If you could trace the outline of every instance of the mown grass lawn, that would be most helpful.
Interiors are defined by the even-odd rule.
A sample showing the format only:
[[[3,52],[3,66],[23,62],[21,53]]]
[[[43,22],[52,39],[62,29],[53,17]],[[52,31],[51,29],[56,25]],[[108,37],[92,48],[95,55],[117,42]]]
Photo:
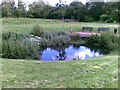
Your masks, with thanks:
[[[118,88],[118,56],[116,55],[107,55],[109,56],[105,56],[87,60],[82,60],[67,61],[49,62],[45,62],[30,60],[18,60],[2,59],[3,68],[2,69],[2,88]]]
[[[30,33],[34,25],[39,24],[43,27],[45,31],[58,31],[63,30],[67,32],[70,31],[70,27],[72,27],[72,30],[75,31],[81,31],[81,30],[83,26],[88,27],[88,26],[93,27],[93,31],[91,32],[97,32],[97,28],[102,27],[106,27],[110,28],[110,33],[113,33],[114,28],[117,28],[118,26],[118,24],[112,23],[107,23],[91,22],[88,23],[84,22],[65,22],[62,24],[63,23],[59,20],[42,19],[37,19],[23,18],[15,19],[17,18],[2,18],[2,32],[9,32],[22,33],[26,34]]]

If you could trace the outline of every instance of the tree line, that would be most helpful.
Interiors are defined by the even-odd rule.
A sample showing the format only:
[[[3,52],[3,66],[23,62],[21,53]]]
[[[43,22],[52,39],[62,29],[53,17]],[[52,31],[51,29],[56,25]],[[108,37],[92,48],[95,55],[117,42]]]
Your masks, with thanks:
[[[101,0],[98,0],[101,2],[93,2],[91,1],[85,3],[87,4],[84,4],[78,1],[74,1],[69,4],[70,5],[64,4],[60,4],[58,3],[54,6],[50,6],[52,5],[47,4],[40,0],[40,1],[38,0],[38,2],[34,2],[31,4],[29,4],[29,10],[26,10],[26,4],[20,0],[18,0],[18,6],[15,6],[15,4],[14,0],[11,1],[13,2],[8,2],[5,0],[3,0],[0,5],[0,8],[2,12],[2,17],[6,18],[10,17],[17,18],[25,17],[30,18],[36,18],[53,19],[57,19],[72,20],[76,20],[82,22],[89,22],[96,21],[105,22],[109,22],[107,23],[113,22],[117,23],[120,20],[118,16],[120,15],[120,11],[119,10],[120,6],[120,2],[105,2]]]

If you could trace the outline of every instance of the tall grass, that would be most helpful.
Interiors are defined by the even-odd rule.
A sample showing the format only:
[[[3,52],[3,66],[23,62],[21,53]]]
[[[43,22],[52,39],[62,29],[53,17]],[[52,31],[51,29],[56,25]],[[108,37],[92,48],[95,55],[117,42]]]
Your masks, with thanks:
[[[68,34],[64,32],[60,31],[56,32],[58,31],[54,32],[43,32],[45,33],[41,36],[42,38],[40,42],[40,46],[44,47],[45,46],[56,46],[68,44],[70,43],[70,38],[69,34]]]
[[[45,32],[41,26],[39,25],[35,25],[33,28],[33,30],[31,32],[32,35],[38,36],[42,38],[40,42],[39,43],[40,46],[44,47],[48,46],[46,47],[50,46],[63,45],[68,44],[70,40],[70,38],[69,34],[66,33],[62,31],[57,31],[51,32],[53,31],[49,32]]]
[[[18,59],[39,59],[39,47],[37,43],[34,43],[27,41],[24,40],[25,36],[17,34],[11,33],[6,33],[8,34],[3,34],[2,37],[3,41],[2,42],[2,56],[3,58]]]
[[[44,32],[42,27],[38,24],[34,26],[31,32],[31,34],[35,35],[36,36],[41,36]]]

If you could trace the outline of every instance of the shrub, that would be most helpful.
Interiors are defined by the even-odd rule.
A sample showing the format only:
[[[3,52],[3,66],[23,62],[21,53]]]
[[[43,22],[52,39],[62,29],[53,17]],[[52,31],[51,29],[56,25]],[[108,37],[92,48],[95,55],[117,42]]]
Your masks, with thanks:
[[[112,23],[113,21],[111,18],[109,19],[108,20],[107,18],[106,23]]]
[[[87,40],[87,44],[90,45],[94,46],[95,47],[101,47],[101,48],[105,53],[105,54],[109,53],[118,49],[118,37],[116,37],[112,35],[107,33],[108,34],[105,33],[103,34],[100,35],[102,36],[94,35],[93,36],[88,38],[89,39],[85,39]]]
[[[57,32],[44,32],[42,36],[41,35],[42,38],[40,42],[40,46],[51,46],[62,45],[70,43],[70,38],[69,34],[68,34],[64,32],[61,31]]]
[[[28,16],[29,18],[33,18],[35,17],[31,14],[29,14]]]
[[[2,39],[4,40],[8,40],[13,34],[12,32],[8,32],[6,33],[2,33]],[[14,35],[15,35],[16,34],[14,34]]]
[[[23,35],[16,34],[10,33],[8,34],[4,34],[3,37],[4,37],[2,43],[2,56],[3,58],[18,59],[37,59],[38,61],[39,57],[39,51],[40,49],[37,43],[29,42],[31,41],[26,41],[24,40],[25,36],[23,38]],[[9,38],[6,36],[9,35]],[[8,38],[5,38],[6,37]]]
[[[40,47],[56,46],[60,45],[64,45],[70,43],[70,38],[69,34],[68,34],[64,32],[60,31],[58,32],[45,32],[41,35],[41,39],[37,40],[39,39],[36,40],[35,38],[36,36],[25,35],[21,34],[9,33],[5,33],[1,36],[3,36],[2,49],[2,57],[4,58],[19,59],[39,59],[39,55],[40,57],[39,53],[41,48]]]
[[[40,36],[44,33],[43,29],[40,25],[36,25],[33,27],[33,31],[32,29],[31,34],[35,35],[36,36]]]
[[[108,15],[103,14],[103,15],[100,16],[100,21],[105,21],[109,18]]]
[[[117,49],[118,47],[118,38],[108,34],[102,34],[101,37],[100,47],[104,47],[107,53],[107,51],[110,52],[108,51],[113,51]]]
[[[78,35],[74,35],[76,36],[71,37],[71,41],[69,42],[73,45],[77,45],[80,46],[80,44],[84,44],[84,40]]]
[[[93,20],[93,18],[86,16],[84,18],[85,23],[86,22],[92,22]]]

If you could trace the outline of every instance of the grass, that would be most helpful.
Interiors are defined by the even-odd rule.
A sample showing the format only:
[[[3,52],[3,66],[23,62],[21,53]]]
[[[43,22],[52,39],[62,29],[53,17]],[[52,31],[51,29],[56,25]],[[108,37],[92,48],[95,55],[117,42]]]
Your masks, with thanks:
[[[2,63],[0,63],[0,67],[2,67],[2,72],[0,70],[0,74],[2,73],[2,88],[51,88],[118,88],[118,56],[116,55],[109,55],[107,56],[99,57],[92,59],[81,61],[75,60],[77,61],[69,61],[49,62],[44,62],[31,60],[27,60],[7,59],[2,59]],[[2,33],[7,32],[12,32],[25,34],[29,34],[31,31],[34,25],[39,24],[43,27],[45,31],[58,31],[63,30],[67,32],[70,31],[70,27],[72,27],[73,31],[81,31],[82,26],[91,26],[94,28],[93,32],[97,32],[97,28],[100,27],[106,27],[110,28],[110,33],[113,33],[113,29],[118,27],[118,24],[108,23],[102,23],[94,22],[90,23],[78,22],[64,22],[63,28],[62,26],[62,22],[58,20],[40,19],[36,19],[22,18],[18,19],[10,18],[2,18]]]
[[[2,84],[2,88],[118,88],[118,55],[109,55],[107,56],[99,57],[92,59],[87,60],[89,61],[84,60],[82,61],[78,60],[74,61],[68,61],[50,62],[45,62],[30,60],[29,61],[25,60],[18,60],[2,59],[3,68],[2,75],[2,79],[3,83]]]
[[[80,22],[64,22],[63,26],[62,23],[60,20],[56,20],[42,19],[35,19],[25,18],[27,19],[23,18],[16,19],[14,18],[2,18],[2,31],[5,32],[7,31],[8,33],[8,31],[20,33],[24,33],[26,34],[30,33],[30,32],[32,29],[34,25],[39,24],[43,27],[45,31],[58,31],[62,30],[66,31],[70,31],[70,27],[72,27],[72,30],[75,31],[81,31],[82,27],[85,26],[92,26],[94,30],[93,31],[93,32],[97,32],[97,28],[100,27],[106,27],[110,28],[110,32],[114,33],[113,32],[114,28],[117,28],[118,26],[118,24],[108,23],[104,23],[92,22],[88,23]]]

